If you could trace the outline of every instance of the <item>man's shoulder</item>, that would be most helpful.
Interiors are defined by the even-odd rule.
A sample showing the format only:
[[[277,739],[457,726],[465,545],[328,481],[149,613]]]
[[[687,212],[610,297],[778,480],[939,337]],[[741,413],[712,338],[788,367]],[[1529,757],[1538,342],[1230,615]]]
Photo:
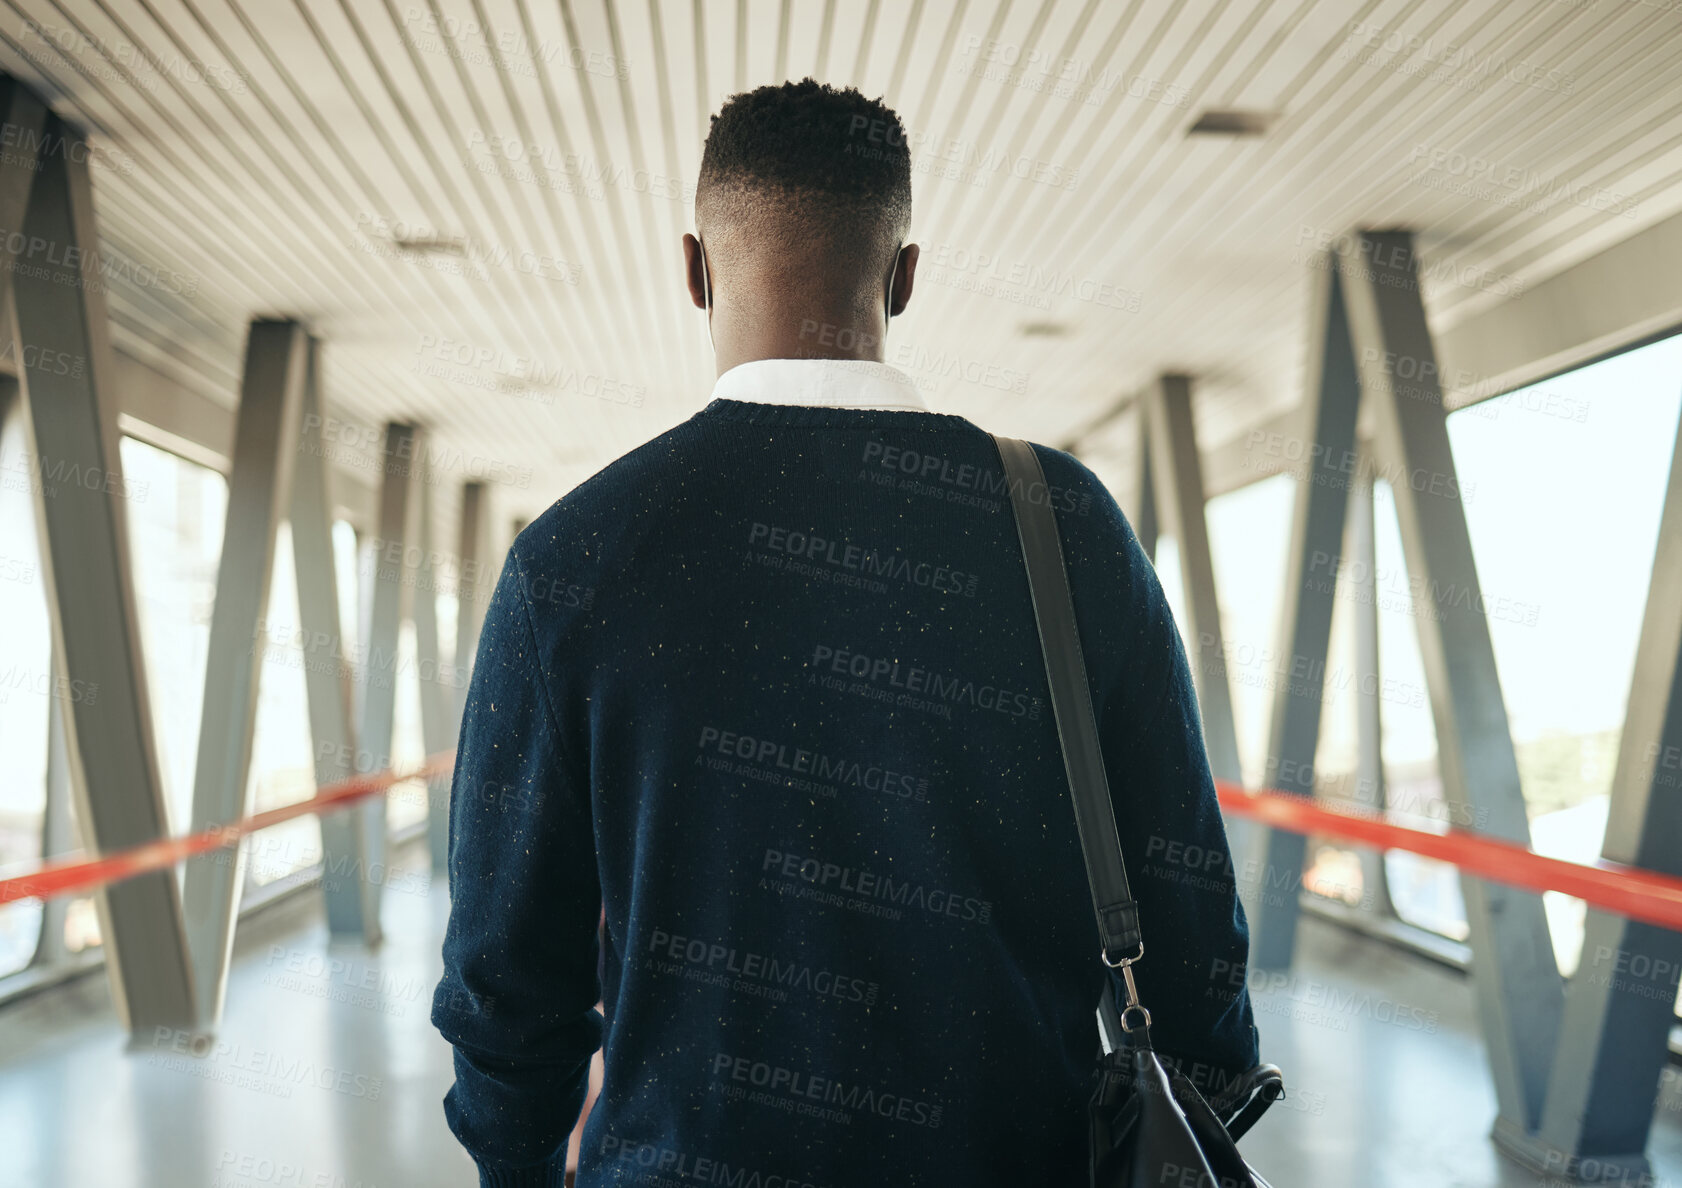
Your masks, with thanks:
[[[1047,479],[1048,483],[1080,489],[1084,493],[1102,492],[1106,489],[1098,476],[1090,467],[1073,454],[1053,446],[1031,441]]]
[[[514,545],[522,560],[533,563],[601,540],[604,533],[616,533],[635,528],[643,515],[668,499],[667,489],[691,466],[696,434],[691,417],[636,447],[607,464],[559,498],[522,530]]]
[[[1078,457],[1062,449],[1036,442],[1030,442],[1038,457],[1048,490],[1047,497],[1058,516],[1063,533],[1088,531],[1112,539],[1132,537],[1131,527],[1113,495],[1097,473]]]

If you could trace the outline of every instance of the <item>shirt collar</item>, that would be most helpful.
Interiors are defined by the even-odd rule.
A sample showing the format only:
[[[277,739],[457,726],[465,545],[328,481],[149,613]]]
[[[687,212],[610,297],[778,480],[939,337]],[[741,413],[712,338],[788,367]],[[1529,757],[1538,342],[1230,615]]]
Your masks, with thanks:
[[[757,403],[882,410],[929,411],[911,376],[885,363],[863,360],[813,359],[760,359],[737,365],[718,377],[711,398]]]

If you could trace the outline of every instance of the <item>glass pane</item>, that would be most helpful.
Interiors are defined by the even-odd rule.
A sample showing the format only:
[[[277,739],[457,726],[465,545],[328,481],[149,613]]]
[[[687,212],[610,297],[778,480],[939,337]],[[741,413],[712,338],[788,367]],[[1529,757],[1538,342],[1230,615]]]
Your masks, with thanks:
[[[1414,592],[1406,567],[1393,493],[1387,482],[1374,481],[1374,596],[1378,609],[1381,751],[1387,818],[1398,824],[1439,833],[1447,830],[1451,816],[1443,794],[1435,733],[1419,645]],[[1402,920],[1460,941],[1468,935],[1457,870],[1452,865],[1394,850],[1385,855],[1385,874],[1395,911]]]
[[[190,822],[209,635],[227,501],[226,479],[215,471],[138,440],[124,436],[119,445],[126,480],[137,494],[127,502],[130,551],[150,709],[169,832],[184,833]],[[65,928],[65,945],[73,953],[100,943],[100,926],[92,899],[78,899],[69,905]],[[184,878],[184,866],[176,866],[177,879]]]
[[[414,767],[425,760],[425,752],[420,711],[420,668],[417,662],[416,638],[412,622],[404,621],[399,636],[395,713],[391,757],[392,767],[397,770]],[[390,789],[388,807],[388,825],[393,832],[426,819],[427,813],[427,785],[422,781],[407,781]],[[423,596],[418,589],[414,596]]]
[[[360,621],[358,547],[356,531],[347,521],[334,521],[332,532],[332,541],[339,602],[340,637],[342,642],[341,654],[348,662],[356,659]]]
[[[1375,789],[1360,787],[1359,721],[1364,687],[1357,662],[1356,635],[1360,590],[1357,571],[1351,564],[1343,564],[1335,575],[1314,573],[1311,580],[1331,579],[1335,584],[1325,669],[1322,675],[1320,721],[1315,756],[1313,781],[1316,798],[1373,805]],[[1311,893],[1353,906],[1363,905],[1367,890],[1360,854],[1318,834],[1308,840],[1303,885]],[[1286,677],[1284,661],[1278,661],[1278,680]]]
[[[66,950],[71,953],[77,953],[101,944],[101,929],[94,900],[90,898],[78,898],[70,901],[66,912],[64,943]]]
[[[1290,474],[1278,474],[1207,501],[1206,514],[1242,774],[1247,787],[1262,787],[1272,778],[1266,761],[1274,683],[1281,676],[1274,649],[1284,585],[1296,483]]]
[[[375,686],[375,682],[394,682],[395,694],[390,760],[393,769],[415,767],[426,758],[420,711],[419,685],[421,669],[418,663],[415,630],[411,617],[400,622],[395,657],[377,656],[360,648],[355,652],[360,665],[368,669],[367,678],[357,686],[359,721],[362,714],[361,702]],[[427,814],[427,792],[424,782],[409,781],[393,786],[387,793],[387,830],[394,832],[423,821]],[[376,538],[357,541],[358,563],[353,571],[359,578],[357,594],[364,633],[370,620],[375,587],[374,576],[379,570],[381,559],[375,555]],[[411,597],[431,596],[436,599],[436,591],[421,592],[415,575],[407,577]]]
[[[1682,341],[1679,335],[1454,414],[1448,424],[1462,483],[1474,485],[1466,510],[1536,851],[1575,862],[1594,862],[1604,839],[1612,780],[1657,540],[1659,521],[1682,399]],[[1575,968],[1581,946],[1584,908],[1578,900],[1550,893],[1546,899],[1558,959],[1566,973]]]
[[[0,426],[0,620],[6,627],[0,634],[0,871],[21,873],[37,866],[41,861],[47,787],[48,725],[51,700],[58,686],[51,664],[50,629],[35,531],[33,456],[23,436],[21,418],[13,415]],[[0,976],[17,971],[32,961],[40,934],[43,909],[37,900],[0,905]]]
[[[298,802],[316,795],[313,742],[309,721],[305,664],[331,663],[326,649],[312,649],[306,660],[297,597],[296,564],[288,522],[280,526],[268,612],[267,639],[259,697],[250,790],[253,812]],[[311,814],[257,832],[247,844],[247,886],[261,886],[320,862],[323,856],[319,818]],[[340,621],[341,655],[347,663],[355,658],[358,578],[355,531],[346,521],[335,521],[332,532]]]
[[[1195,670],[1197,659],[1195,640],[1188,638],[1189,621],[1184,594],[1178,542],[1172,536],[1160,535],[1156,544],[1153,563],[1166,600],[1180,630],[1187,653]]]
[[[171,833],[183,832],[190,821],[210,624],[227,503],[227,484],[220,473],[126,436],[120,446],[125,476],[137,494],[127,502],[130,548],[153,727]]]
[[[308,799],[315,794],[314,768],[294,558],[289,523],[279,527],[268,605],[267,640],[263,655],[247,800],[251,812],[265,811]],[[321,860],[320,824],[315,816],[303,816],[255,833],[247,843],[247,884],[264,885]]]

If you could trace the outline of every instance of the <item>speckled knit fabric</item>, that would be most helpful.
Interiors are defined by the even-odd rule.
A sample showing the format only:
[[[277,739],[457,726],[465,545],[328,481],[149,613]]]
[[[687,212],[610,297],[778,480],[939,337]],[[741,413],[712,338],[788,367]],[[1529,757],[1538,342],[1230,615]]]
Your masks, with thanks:
[[[1084,1183],[1084,1110],[1104,971],[1008,492],[990,437],[959,416],[714,401],[694,417],[614,463],[566,496],[518,537],[488,609],[459,746],[451,807],[450,920],[432,1018],[457,1053],[445,1114],[489,1185],[558,1185],[594,1049],[605,1042],[605,1086],[584,1130],[579,1183],[801,1188]],[[1153,570],[1110,495],[1079,461],[1039,447],[1063,542],[1120,831],[1148,952],[1137,973],[1157,1044],[1209,1084],[1258,1062],[1244,975],[1247,942],[1184,651]]]

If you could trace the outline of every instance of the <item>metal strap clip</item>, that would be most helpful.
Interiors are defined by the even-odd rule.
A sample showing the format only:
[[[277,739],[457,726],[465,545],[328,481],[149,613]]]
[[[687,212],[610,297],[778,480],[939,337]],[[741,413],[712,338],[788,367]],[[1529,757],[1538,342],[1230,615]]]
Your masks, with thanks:
[[[1136,1030],[1136,1026],[1130,1026],[1128,1020],[1130,1012],[1136,1012],[1143,1021],[1137,1026],[1148,1028],[1151,1022],[1150,1012],[1140,1004],[1136,984],[1130,966],[1144,955],[1144,947],[1141,940],[1135,953],[1118,961],[1112,961],[1106,952],[1101,951],[1101,958],[1106,966],[1120,970],[1126,989],[1126,1001],[1119,1012],[1119,1022],[1123,1031],[1129,1034]]]

